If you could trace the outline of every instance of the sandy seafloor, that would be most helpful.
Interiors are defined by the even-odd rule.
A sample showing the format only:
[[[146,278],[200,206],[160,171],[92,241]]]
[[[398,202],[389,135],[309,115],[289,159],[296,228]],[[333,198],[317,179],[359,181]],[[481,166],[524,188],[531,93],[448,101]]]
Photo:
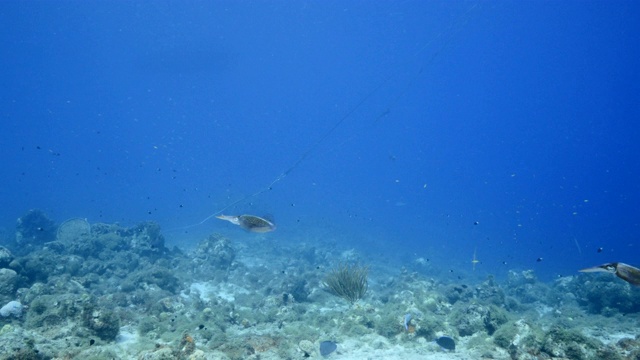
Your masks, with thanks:
[[[4,311],[0,317],[0,359],[322,359],[318,349],[320,341],[335,340],[338,349],[326,359],[640,359],[640,290],[608,274],[579,274],[547,283],[539,281],[532,270],[510,271],[505,279],[498,281],[488,274],[476,281],[457,282],[442,278],[419,256],[401,268],[327,238],[292,239],[275,243],[266,235],[247,234],[238,229],[238,237],[213,234],[192,249],[168,248],[158,224],[144,223],[129,227],[76,219],[58,224],[37,211],[27,213],[18,224],[16,234],[5,232],[0,255],[0,298],[3,304],[19,301],[20,311]],[[358,264],[369,267],[369,287],[365,297],[353,304],[326,291],[321,283],[338,263]],[[444,334],[456,340],[456,351],[444,350],[433,341]],[[405,314],[411,314],[411,320],[405,328]]]

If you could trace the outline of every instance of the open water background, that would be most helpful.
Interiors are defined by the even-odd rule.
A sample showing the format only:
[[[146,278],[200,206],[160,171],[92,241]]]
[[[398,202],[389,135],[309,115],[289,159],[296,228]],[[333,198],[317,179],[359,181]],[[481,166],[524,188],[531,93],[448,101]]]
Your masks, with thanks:
[[[452,2],[448,1],[233,1],[205,2],[143,1],[127,2],[5,1],[0,3],[0,118],[0,150],[2,154],[0,225],[11,238],[16,219],[32,208],[42,209],[58,222],[71,217],[129,225],[144,221],[160,222],[169,243],[188,248],[214,231],[250,239],[235,227],[214,219],[190,228],[212,213],[272,215],[279,228],[259,241],[284,242],[330,239],[372,255],[383,254],[400,267],[422,257],[438,268],[470,270],[474,250],[478,259],[477,274],[503,276],[508,269],[533,269],[543,278],[574,274],[577,269],[615,260],[639,265],[640,211],[640,71],[640,3],[627,1]]]

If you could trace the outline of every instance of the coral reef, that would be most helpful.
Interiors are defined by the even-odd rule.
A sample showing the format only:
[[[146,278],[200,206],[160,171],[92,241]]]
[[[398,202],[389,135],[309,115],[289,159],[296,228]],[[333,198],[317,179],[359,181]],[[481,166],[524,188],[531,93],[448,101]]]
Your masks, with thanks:
[[[606,274],[602,274],[603,276],[596,277],[589,279],[583,276],[586,286],[578,287],[572,290],[581,305],[586,307],[591,313],[611,316],[618,313],[635,313],[640,312],[640,302],[637,301],[640,296],[640,289],[624,282],[615,282]]]
[[[59,226],[56,238],[14,249],[10,243],[0,249],[0,299],[5,306],[0,315],[0,359],[30,358],[139,359],[295,359],[319,357],[318,344],[327,339],[338,343],[338,354],[369,350],[367,357],[381,358],[403,349],[425,358],[434,353],[447,354],[433,340],[447,335],[457,343],[455,353],[474,358],[517,359],[637,359],[639,338],[624,335],[624,329],[634,329],[640,310],[635,306],[640,298],[638,290],[609,277],[565,277],[548,284],[539,281],[532,271],[511,271],[503,284],[491,276],[475,282],[445,281],[426,272],[432,268],[396,268],[370,258],[376,276],[369,282],[368,267],[340,264],[327,273],[326,266],[336,258],[359,259],[357,251],[339,249],[333,243],[313,247],[299,242],[275,245],[262,242],[249,245],[214,233],[201,241],[192,252],[167,249],[158,224],[146,222],[128,228],[115,224],[90,224],[84,219],[72,219]],[[610,336],[603,328],[613,329]]]

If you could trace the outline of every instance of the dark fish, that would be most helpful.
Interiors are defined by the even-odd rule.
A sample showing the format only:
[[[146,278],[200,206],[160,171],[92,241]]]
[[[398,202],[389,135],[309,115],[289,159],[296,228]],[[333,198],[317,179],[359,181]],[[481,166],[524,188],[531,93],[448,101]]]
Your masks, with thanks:
[[[443,337],[440,337],[435,340],[438,345],[447,350],[454,351],[455,351],[455,342],[451,337],[445,336],[441,336]]]
[[[614,274],[620,278],[628,282],[633,285],[640,286],[640,269],[623,263],[615,262],[601,265],[594,267],[578,270],[581,272],[606,272]]]
[[[335,342],[329,341],[324,341],[320,343],[320,354],[323,356],[327,356],[333,352],[337,349],[337,345]]]
[[[233,224],[238,225],[244,229],[248,231],[262,233],[269,232],[275,230],[276,228],[275,224],[263,218],[257,216],[251,215],[230,216],[222,215],[217,216],[217,218],[231,222]]]

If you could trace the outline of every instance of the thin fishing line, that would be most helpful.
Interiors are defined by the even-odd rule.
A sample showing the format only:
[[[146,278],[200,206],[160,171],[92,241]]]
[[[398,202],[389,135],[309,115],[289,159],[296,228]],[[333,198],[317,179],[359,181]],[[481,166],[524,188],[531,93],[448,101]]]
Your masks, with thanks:
[[[222,213],[227,209],[247,200],[258,196],[267,191],[271,190],[275,184],[282,180],[303,162],[310,155],[347,119],[363,104],[381,88],[390,78],[387,78],[367,94],[338,121],[327,131],[310,147],[288,168],[278,176],[270,183],[266,186],[251,194],[245,196],[229,204],[205,218],[201,222],[181,228],[179,229],[186,229],[201,225],[212,218]]]
[[[374,124],[390,113],[390,109],[402,98],[421,76],[425,69],[431,66],[439,56],[450,44],[459,32],[466,26],[470,19],[469,15],[478,5],[478,1],[470,7],[452,23],[446,31],[441,31],[436,37],[432,39],[416,51],[414,58],[418,57],[434,42],[443,36],[443,33],[446,37],[442,45],[428,58],[426,62],[422,64],[416,75],[411,78],[405,87],[403,91],[399,92],[389,103],[385,111],[375,119]]]
[[[367,127],[368,130],[375,128],[383,118],[387,117],[391,113],[391,109],[397,104],[400,99],[404,97],[407,93],[414,85],[420,77],[426,68],[430,67],[444,50],[448,47],[458,33],[464,28],[471,18],[469,15],[478,5],[477,1],[464,12],[464,13],[457,17],[455,22],[450,25],[446,30],[440,32],[434,37],[415,52],[412,58],[416,58],[435,42],[445,34],[447,35],[443,43],[427,60],[407,83],[401,91],[389,101],[384,109],[373,121],[371,126]],[[342,146],[363,134],[363,131],[357,131],[355,134],[334,147],[331,151]],[[382,86],[394,78],[399,77],[400,73],[399,68],[387,78],[382,81]],[[373,95],[381,86],[370,93],[369,97]],[[358,109],[356,108],[351,113]]]
[[[285,178],[311,155],[316,152],[317,148],[322,144],[348,119],[358,110],[375,94],[388,83],[393,79],[399,78],[401,72],[401,68],[397,68],[370,91],[367,93],[336,122],[326,131],[291,165],[266,186],[253,193],[234,201],[213,213],[198,223],[178,228],[172,230],[182,230],[187,229],[201,225],[212,218],[222,213],[226,210],[249,199],[256,197],[273,188],[273,186]],[[429,67],[436,59],[447,47],[452,40],[470,20],[469,14],[479,5],[477,1],[462,14],[450,25],[446,31],[442,31],[416,51],[412,58],[417,58],[430,46],[436,41],[444,36],[442,34],[448,34],[445,39],[443,45],[434,52],[407,84],[403,90],[389,102],[387,107],[374,119],[373,123],[374,127],[379,121],[390,113],[390,109],[406,94],[423,72],[425,68]]]

